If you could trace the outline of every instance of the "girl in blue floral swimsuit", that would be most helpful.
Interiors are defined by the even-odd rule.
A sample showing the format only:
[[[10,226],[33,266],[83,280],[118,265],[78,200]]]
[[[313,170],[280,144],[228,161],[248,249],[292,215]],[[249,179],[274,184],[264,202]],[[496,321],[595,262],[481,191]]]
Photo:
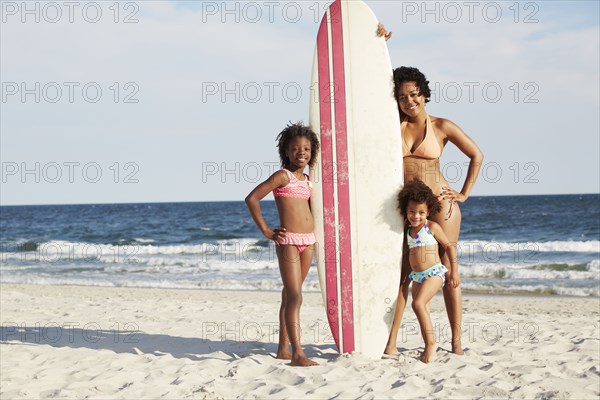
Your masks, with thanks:
[[[408,253],[409,261],[412,271],[408,278],[412,281],[412,307],[418,319],[425,344],[425,348],[420,358],[422,362],[427,363],[433,359],[437,350],[432,322],[429,313],[429,304],[436,292],[440,290],[447,281],[454,287],[459,287],[459,283],[456,243],[450,243],[440,225],[426,219],[431,215],[438,213],[441,207],[437,198],[426,184],[419,180],[413,180],[405,185],[398,195],[398,206],[408,228],[406,232],[407,237],[405,249]],[[438,250],[438,244],[443,247],[449,257],[451,265],[449,270],[441,262]]]

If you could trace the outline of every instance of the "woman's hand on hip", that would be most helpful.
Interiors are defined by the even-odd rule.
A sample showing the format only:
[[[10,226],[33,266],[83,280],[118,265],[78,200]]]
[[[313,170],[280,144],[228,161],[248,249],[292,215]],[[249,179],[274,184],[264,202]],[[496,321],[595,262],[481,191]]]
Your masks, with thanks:
[[[458,271],[457,271],[453,273],[450,271],[445,274],[447,284],[449,284],[452,288],[456,288],[460,286],[460,276]]]
[[[442,192],[440,195],[441,200],[446,200],[450,202],[452,204],[458,202],[462,202],[466,201],[467,197],[467,196],[460,192],[455,191],[455,190],[448,186],[444,186],[443,188],[442,186]]]

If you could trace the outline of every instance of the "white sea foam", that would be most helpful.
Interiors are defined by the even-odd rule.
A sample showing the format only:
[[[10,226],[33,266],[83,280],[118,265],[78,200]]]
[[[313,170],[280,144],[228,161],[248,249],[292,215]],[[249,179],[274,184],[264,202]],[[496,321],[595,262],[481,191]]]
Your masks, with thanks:
[[[464,281],[466,282],[461,281],[462,289],[488,293],[496,293],[500,294],[505,293],[521,293],[544,294],[550,294],[585,297],[592,296],[596,297],[600,296],[600,289],[598,286],[592,287],[570,287],[558,285],[502,285]]]
[[[112,280],[70,276],[13,275],[3,275],[0,281],[4,283],[33,284],[68,285],[115,287],[135,287],[158,288],[193,289],[230,290],[259,290],[278,291],[282,289],[281,279],[235,280],[224,279],[206,280],[179,280],[175,281],[167,279],[135,279],[131,278],[119,280]],[[523,292],[577,296],[600,296],[600,290],[598,286],[592,287],[570,287],[559,285],[547,285],[543,284],[533,285],[506,284],[502,285],[489,282],[480,282],[464,280],[460,283],[463,289],[493,293],[508,293]],[[303,290],[309,292],[320,292],[320,286],[316,274],[310,275],[303,286]]]
[[[257,290],[278,291],[282,290],[283,286],[280,280],[262,279],[264,280],[227,280],[223,279],[209,280],[179,280],[175,281],[166,279],[157,280],[139,279],[107,280],[90,278],[78,277],[27,275],[13,275],[9,276],[2,276],[1,283],[27,284],[54,285],[74,285],[89,286],[112,287],[131,287],[187,289],[234,290]],[[303,286],[303,291],[314,292],[320,292],[319,280],[315,277],[308,277]]]
[[[509,242],[489,241],[476,240],[472,241],[459,241],[458,246],[460,252],[467,254],[473,252],[511,252],[520,251],[543,252],[591,252],[600,253],[600,241],[596,240],[586,241],[559,241],[537,242]]]
[[[154,245],[152,239],[137,238],[135,244],[120,245],[62,241],[58,240],[40,243],[35,251],[6,251],[1,254],[3,260],[18,259],[34,259],[38,257],[46,261],[75,259],[96,260],[108,262],[122,262],[137,256],[152,255],[164,255],[168,256],[183,255],[195,255],[208,257],[226,257],[230,255],[237,256],[246,260],[256,260],[268,255],[272,260],[275,256],[274,245],[263,246],[260,240],[252,238],[229,239],[217,241],[213,243],[170,245]],[[600,240],[592,241],[562,241],[517,243],[489,241],[460,241],[458,246],[459,254],[465,258],[474,255],[482,254],[488,257],[497,257],[500,252],[506,255],[518,252],[524,257],[531,256],[537,252],[578,252],[600,253]]]
[[[193,245],[164,245],[136,244],[118,245],[63,241],[59,240],[40,243],[35,251],[6,251],[0,254],[3,260],[17,259],[30,260],[38,259],[49,262],[79,259],[92,260],[105,260],[109,262],[119,262],[142,255],[203,255],[207,257],[226,255],[240,255],[252,260],[258,258],[260,253],[275,252],[269,248],[258,244],[260,240],[243,238],[244,239],[233,239],[221,240],[214,243],[204,243]]]
[[[138,238],[134,238],[133,240],[139,243],[152,243],[156,241],[153,239]]]
[[[588,263],[583,271],[580,267],[581,264],[568,263],[559,265],[563,268],[557,268],[556,265],[540,264],[532,264],[522,263],[518,264],[502,263],[485,263],[461,264],[459,268],[462,277],[481,278],[514,279],[527,279],[550,280],[559,279],[590,280],[588,279],[600,280],[600,260],[596,259]]]
[[[2,282],[45,284],[74,284],[78,285],[216,289],[231,290],[281,290],[281,285],[275,249],[272,243],[251,238],[221,240],[216,242],[182,245],[158,245],[154,243],[119,245],[51,241],[39,244],[35,251],[3,252],[0,267]],[[461,253],[460,269],[463,287],[492,292],[523,291],[585,296],[599,296],[597,284],[600,280],[600,259],[580,253],[597,253],[599,241],[576,242],[564,241],[558,242],[516,243],[485,241],[465,241],[460,243]],[[313,267],[303,289],[318,291],[317,274]],[[549,254],[527,257],[535,252],[570,252],[575,254]],[[489,257],[471,256],[472,251],[482,252]],[[518,251],[518,258],[505,253]],[[498,259],[498,251],[504,252]]]

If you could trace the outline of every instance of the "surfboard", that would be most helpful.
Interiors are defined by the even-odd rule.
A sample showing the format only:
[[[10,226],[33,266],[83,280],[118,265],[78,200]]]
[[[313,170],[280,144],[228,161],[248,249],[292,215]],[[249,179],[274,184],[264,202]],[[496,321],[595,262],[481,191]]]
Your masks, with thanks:
[[[333,339],[341,353],[358,352],[371,357],[381,357],[391,328],[400,279],[402,243],[402,220],[396,207],[396,197],[403,184],[403,163],[399,115],[393,92],[392,66],[384,38],[376,36],[378,19],[363,1],[336,0],[328,7],[319,27],[313,63],[309,117],[311,127],[320,137],[321,149],[317,162],[311,170],[313,189],[311,201],[317,239],[316,262],[329,325]]]

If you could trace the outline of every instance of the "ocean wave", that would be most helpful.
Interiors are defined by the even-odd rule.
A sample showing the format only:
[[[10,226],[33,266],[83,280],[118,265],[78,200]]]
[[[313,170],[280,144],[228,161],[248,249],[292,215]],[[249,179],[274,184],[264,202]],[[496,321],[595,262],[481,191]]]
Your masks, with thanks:
[[[526,265],[522,263],[518,264],[485,263],[477,264],[460,264],[459,270],[462,277],[477,278],[512,279],[533,279],[548,280],[561,279],[584,280],[600,280],[600,260],[596,259],[586,264],[576,263],[555,263]]]
[[[580,241],[559,241],[537,242],[503,242],[475,240],[469,241],[459,241],[458,245],[459,251],[463,253],[478,252],[510,252],[519,251],[542,252],[581,252],[600,253],[600,240]]]
[[[247,255],[249,259],[255,259],[252,254],[268,252],[271,245],[267,240],[245,238],[234,240],[230,239],[218,241],[211,243],[172,245],[157,245],[147,244],[150,239],[135,239],[137,243],[113,244],[102,244],[86,242],[74,242],[58,240],[40,243],[26,242],[11,249],[5,247],[0,254],[3,260],[18,259],[28,259],[35,260],[36,258],[50,262],[55,261],[74,259],[103,260],[117,259],[122,260],[131,259],[139,255],[203,255],[212,256],[241,254],[239,255]],[[147,243],[139,243],[140,240],[145,240]]]
[[[4,272],[15,271],[23,271],[25,270],[39,268],[37,265],[16,265],[12,264],[0,263],[0,271]]]
[[[466,291],[489,294],[525,294],[548,295],[576,296],[579,297],[600,297],[600,287],[573,287],[557,285],[546,285],[542,284],[536,285],[518,285],[514,284],[504,285],[495,284],[487,282],[483,283],[461,282],[462,288]]]
[[[137,278],[121,279],[101,279],[86,277],[66,276],[14,275],[7,276],[3,275],[0,282],[4,283],[50,285],[71,285],[109,287],[181,289],[232,290],[246,290],[279,291],[283,288],[281,281],[277,279],[235,280],[226,279],[198,280],[141,279]],[[600,297],[600,287],[574,287],[557,284],[506,284],[495,282],[475,282],[463,279],[461,286],[465,291],[490,294],[524,294],[547,295],[558,295],[584,297]],[[320,292],[320,285],[316,276],[309,277],[302,287],[304,292]]]
[[[118,280],[103,280],[79,277],[35,276],[24,275],[20,276],[3,276],[0,283],[25,284],[52,285],[71,285],[105,287],[157,288],[174,289],[198,289],[221,290],[244,290],[281,291],[283,286],[280,280],[272,280],[268,279],[258,280],[225,280],[221,279],[211,280],[182,280],[174,281],[165,279],[159,280],[126,279]],[[320,286],[318,281],[315,276],[314,280],[307,280],[303,286],[303,291],[308,292],[320,292]]]
[[[97,254],[107,255],[122,254],[151,255],[161,254],[166,255],[203,255],[231,254],[243,252],[263,252],[274,247],[272,242],[266,239],[246,238],[229,238],[195,244],[154,245],[155,239],[137,238],[125,239],[119,243],[109,244],[56,240],[39,243],[29,240],[20,241],[12,246],[3,246],[1,254],[7,257],[16,256],[20,253],[42,253],[46,256],[63,255],[71,255],[75,258],[88,258],[93,257]],[[490,254],[517,252],[532,254],[539,252],[600,253],[600,241],[596,240],[586,241],[515,242],[507,242],[476,240],[459,241],[458,246],[459,254],[464,255],[477,253]]]

